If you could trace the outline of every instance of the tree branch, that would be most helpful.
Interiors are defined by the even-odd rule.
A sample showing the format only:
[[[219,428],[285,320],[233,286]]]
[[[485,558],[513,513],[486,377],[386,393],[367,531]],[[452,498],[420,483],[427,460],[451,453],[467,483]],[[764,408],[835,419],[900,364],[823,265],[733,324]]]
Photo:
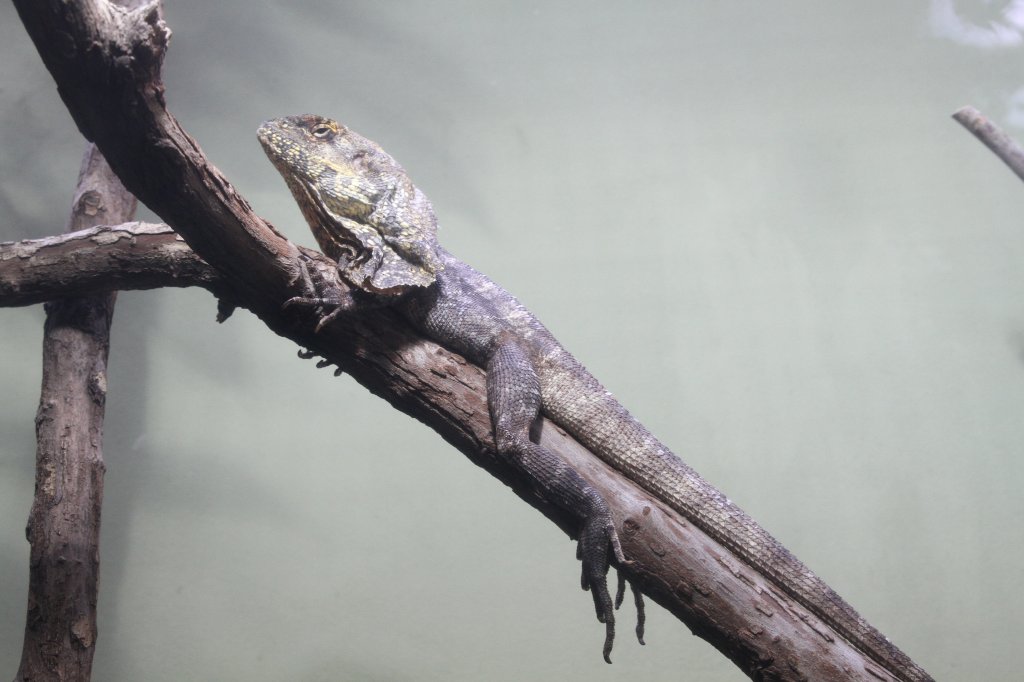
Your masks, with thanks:
[[[953,113],[953,118],[973,134],[1004,162],[1020,179],[1024,180],[1024,149],[974,107],[966,106]]]
[[[18,680],[87,680],[90,675],[96,639],[96,612],[98,589],[100,521],[104,470],[102,443],[110,326],[116,295],[110,292],[65,298],[48,304],[43,343],[43,379],[37,417],[37,456],[35,495],[26,531],[31,546],[28,611]],[[93,144],[88,146],[83,161],[68,229],[75,230],[105,219],[117,221],[129,220],[136,208],[135,198],[125,190]]]
[[[195,254],[178,234],[165,224],[135,222],[111,226],[99,226],[57,236],[14,242],[0,243],[0,306],[21,306],[41,303],[73,292],[85,295],[121,290],[141,290],[168,287],[200,286],[216,294],[223,294],[228,288],[218,273]]]
[[[229,295],[256,313],[272,330],[325,357],[396,408],[426,423],[473,461],[513,488],[514,492],[574,536],[577,522],[538,495],[510,464],[494,455],[482,370],[413,331],[388,309],[346,318],[315,335],[315,320],[294,311],[282,312],[280,304],[290,296],[300,254],[326,280],[341,288],[335,264],[318,254],[299,250],[256,216],[163,106],[163,87],[150,64],[165,49],[169,33],[155,4],[136,14],[117,13],[101,0],[64,1],[15,0],[16,7],[82,133],[97,143],[127,186],[176,230],[203,260],[220,272]],[[718,544],[609,467],[545,419],[540,429],[540,442],[561,456],[606,496],[622,532],[623,548],[631,563],[622,570],[648,594],[739,665],[751,678],[769,680],[825,679],[888,680],[892,678],[811,615],[798,608]]]

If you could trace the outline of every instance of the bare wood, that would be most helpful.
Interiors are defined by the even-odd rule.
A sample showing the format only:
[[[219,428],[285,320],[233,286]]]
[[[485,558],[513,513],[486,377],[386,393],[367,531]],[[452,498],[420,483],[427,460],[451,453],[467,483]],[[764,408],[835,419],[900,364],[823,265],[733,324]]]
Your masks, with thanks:
[[[0,306],[20,306],[36,304],[66,295],[68,291],[87,294],[124,290],[200,286],[216,293],[227,290],[218,273],[195,254],[178,234],[165,224],[134,222],[110,226],[99,226],[57,236],[14,242],[0,243]]]
[[[99,571],[99,539],[104,470],[102,444],[110,325],[115,301],[115,292],[65,298],[48,304],[43,343],[43,379],[37,417],[37,455],[35,495],[26,531],[31,546],[28,609],[22,656],[16,680],[89,680],[97,633],[96,617]],[[90,143],[84,157],[67,230],[74,231],[98,222],[128,220],[135,211],[136,199],[124,189],[97,149]]]
[[[280,311],[300,253],[327,279],[337,276],[336,265],[321,256],[300,251],[257,218],[163,107],[162,86],[145,74],[146,55],[164,50],[168,32],[157,14],[111,20],[98,0],[75,3],[15,1],[16,6],[82,132],[96,140],[130,188],[172,225],[205,261],[222,273],[237,303],[256,312],[272,330],[327,358],[398,409],[428,424],[472,460],[509,485],[521,497],[573,535],[576,522],[538,496],[494,450],[481,370],[417,334],[387,309],[338,322],[317,335],[312,332],[315,320]],[[633,563],[623,568],[628,576],[756,680],[893,679],[812,616],[789,604],[722,548],[546,422],[541,429],[542,442],[571,461],[591,484],[609,493],[613,514],[625,524],[624,549]],[[128,53],[136,57],[133,67],[124,62]],[[145,43],[131,47],[130,39]]]
[[[1024,181],[1024,149],[979,111],[972,106],[965,106],[953,114],[953,118],[961,124],[983,143],[1015,173],[1020,179]]]

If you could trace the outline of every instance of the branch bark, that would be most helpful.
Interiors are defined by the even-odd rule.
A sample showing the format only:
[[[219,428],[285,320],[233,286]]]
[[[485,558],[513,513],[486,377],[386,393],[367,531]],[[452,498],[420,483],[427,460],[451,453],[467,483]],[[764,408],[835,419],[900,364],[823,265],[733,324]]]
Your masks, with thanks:
[[[979,111],[972,106],[965,106],[954,113],[953,118],[973,134],[984,144],[1022,180],[1024,180],[1024,149]]]
[[[272,330],[317,353],[400,410],[426,423],[473,461],[513,488],[514,492],[574,536],[577,522],[539,496],[493,449],[482,370],[419,335],[388,309],[352,317],[313,334],[316,320],[280,307],[292,292],[299,256],[338,287],[336,265],[317,253],[300,250],[258,218],[165,109],[162,84],[151,63],[165,50],[169,33],[155,4],[135,13],[119,12],[100,0],[65,3],[54,0],[14,0],[17,9],[83,135],[97,143],[128,188],[170,224],[205,262],[222,275],[224,297],[255,312]],[[580,446],[550,422],[541,423],[539,440],[565,459],[606,496],[623,534],[623,549],[632,562],[621,569],[653,599],[681,618],[692,630],[722,651],[752,678],[762,680],[888,680],[892,678],[817,619],[789,601],[726,550]],[[114,248],[124,244],[90,245],[93,249]]]
[[[26,531],[31,547],[27,619],[21,660],[16,680],[87,680],[90,676],[97,632],[96,620],[99,568],[99,539],[104,470],[102,446],[109,334],[116,294],[108,292],[65,298],[47,304],[43,347],[43,381],[36,419],[37,451],[35,496]],[[104,220],[121,221],[130,219],[136,208],[135,198],[125,190],[94,145],[89,145],[84,156],[68,228],[70,232]]]
[[[196,255],[176,232],[166,224],[136,222],[107,226],[103,225],[57,236],[0,244],[0,306],[20,306],[36,304],[64,296],[70,291],[86,295],[121,290],[142,290],[166,287],[200,286],[216,294],[225,294],[229,289],[217,272]]]

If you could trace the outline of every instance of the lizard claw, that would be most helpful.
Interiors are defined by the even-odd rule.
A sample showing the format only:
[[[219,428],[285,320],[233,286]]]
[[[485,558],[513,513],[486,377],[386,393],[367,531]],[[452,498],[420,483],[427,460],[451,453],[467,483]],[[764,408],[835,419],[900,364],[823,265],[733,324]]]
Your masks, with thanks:
[[[598,621],[605,624],[606,634],[602,653],[605,661],[611,663],[610,654],[614,643],[615,631],[614,604],[608,589],[607,578],[610,556],[609,548],[617,560],[625,561],[618,538],[610,514],[605,510],[590,516],[585,520],[577,546],[577,557],[582,561],[581,584],[582,588],[591,592]]]
[[[282,310],[294,307],[306,307],[316,309],[321,315],[314,332],[319,332],[324,327],[343,313],[352,309],[355,304],[350,293],[339,291],[336,286],[332,286],[320,276],[314,278],[303,260],[299,259],[299,276],[296,281],[301,280],[303,288],[303,295],[291,297],[282,304]],[[329,311],[324,315],[323,310]]]
[[[336,319],[348,309],[348,308],[339,302],[335,306],[332,310],[320,319],[315,328],[314,333],[318,333],[327,325]]]
[[[325,306],[334,306],[330,312],[320,317],[315,328],[314,333],[319,333],[324,326],[335,319],[346,309],[340,302],[331,299],[318,297],[297,296],[287,299],[282,305],[282,309],[286,309],[294,307],[307,307],[317,309],[321,309]]]
[[[597,619],[606,625],[606,635],[603,651],[605,662],[611,663],[610,655],[615,637],[615,624],[614,611],[620,607],[624,599],[626,580],[625,574],[619,569],[616,594],[614,602],[608,590],[607,577],[611,556],[619,566],[631,564],[623,554],[618,536],[610,515],[606,511],[592,515],[584,523],[577,546],[577,558],[582,561],[581,584],[582,588],[592,593]],[[630,581],[637,614],[636,634],[640,645],[644,644],[645,609],[641,591]]]
[[[626,582],[628,582],[634,598],[634,603],[637,613],[637,624],[635,630],[638,640],[641,645],[645,645],[644,639],[645,621],[645,607],[642,594],[638,587],[632,582],[627,580],[623,571],[619,567],[617,571],[618,577],[618,583],[614,609],[618,610],[622,603],[624,598]]]

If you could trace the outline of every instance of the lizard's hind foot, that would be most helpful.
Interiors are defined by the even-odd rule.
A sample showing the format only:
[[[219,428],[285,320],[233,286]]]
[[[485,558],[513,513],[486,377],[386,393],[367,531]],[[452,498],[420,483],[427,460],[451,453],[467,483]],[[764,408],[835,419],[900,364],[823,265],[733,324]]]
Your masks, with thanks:
[[[623,555],[620,542],[611,516],[604,501],[597,492],[590,488],[591,494],[587,496],[593,510],[585,520],[577,546],[577,557],[582,563],[581,587],[591,592],[598,621],[607,625],[603,656],[607,663],[611,663],[610,654],[613,647],[615,635],[615,624],[614,611],[620,607],[624,599],[626,579],[621,569],[617,571],[618,576],[616,596],[613,603],[607,585],[607,574],[612,556],[620,567],[630,563]],[[645,619],[644,605],[641,594],[636,586],[629,582],[637,612],[636,634],[640,645],[644,644],[643,638]]]
[[[496,348],[487,364],[487,392],[497,450],[531,478],[546,499],[582,519],[582,525],[577,546],[577,556],[582,562],[581,586],[592,593],[597,619],[607,627],[603,654],[609,664],[615,633],[614,604],[608,589],[607,575],[612,557],[620,565],[627,564],[608,505],[600,493],[566,462],[530,438],[530,427],[539,416],[541,403],[540,384],[531,358],[515,339],[507,338]]]
[[[626,583],[628,582],[634,599],[634,603],[637,613],[637,624],[635,630],[638,640],[641,645],[645,645],[644,639],[645,621],[645,606],[642,593],[636,585],[631,581],[627,581],[625,574],[619,566],[617,569],[618,581],[617,592],[615,602],[615,610],[619,609],[624,599]]]
[[[588,516],[584,523],[577,546],[577,558],[582,561],[581,580],[582,588],[591,592],[598,621],[605,624],[606,634],[602,653],[605,661],[611,663],[610,655],[614,644],[615,628],[614,606],[607,584],[607,574],[609,567],[609,550],[616,554],[616,558],[621,557],[621,548],[610,516],[605,509],[605,514],[598,513]],[[603,500],[597,498],[601,506],[605,506]]]

